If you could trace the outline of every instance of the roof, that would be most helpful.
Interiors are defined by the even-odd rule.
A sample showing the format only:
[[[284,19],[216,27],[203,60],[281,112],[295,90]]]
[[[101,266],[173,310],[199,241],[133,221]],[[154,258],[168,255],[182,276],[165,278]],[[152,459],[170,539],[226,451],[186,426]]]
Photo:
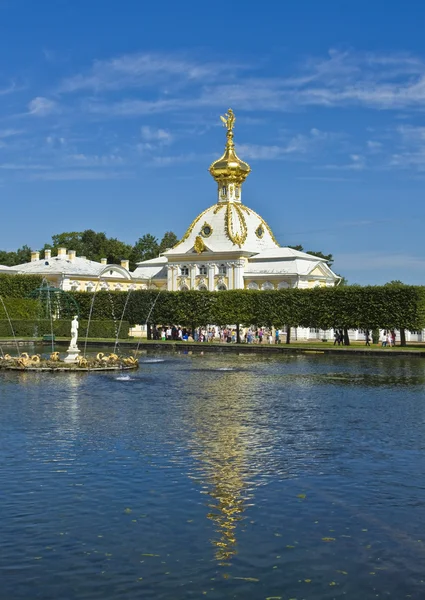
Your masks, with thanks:
[[[16,271],[20,273],[35,274],[56,274],[83,275],[97,277],[105,269],[105,265],[98,262],[79,257],[70,260],[67,255],[63,256],[52,257],[48,259],[41,259],[22,264],[16,267]]]
[[[0,265],[0,273],[15,272],[16,272],[16,267],[11,267],[4,265]]]
[[[267,223],[255,212],[241,203],[228,201],[216,203],[197,216],[186,232],[181,241],[173,248],[163,254],[170,257],[183,254],[196,252],[200,255],[204,252],[245,252],[256,254],[269,249],[277,249],[278,245]]]
[[[168,262],[167,257],[163,256],[159,256],[159,257],[138,263],[137,264],[137,268],[131,273],[132,277],[138,278],[157,279],[167,279],[167,271],[166,266]]]
[[[250,261],[269,259],[287,259],[291,260],[296,259],[301,259],[308,260],[316,262],[326,262],[326,259],[319,257],[287,247],[281,247],[279,248],[273,248],[265,250],[251,257],[250,256]]]
[[[319,268],[321,277],[325,276],[335,281],[340,278],[328,267],[325,259],[289,248],[280,248],[266,251],[265,251],[249,258],[244,275],[246,277],[258,275],[285,275],[304,276],[311,275],[316,268]]]

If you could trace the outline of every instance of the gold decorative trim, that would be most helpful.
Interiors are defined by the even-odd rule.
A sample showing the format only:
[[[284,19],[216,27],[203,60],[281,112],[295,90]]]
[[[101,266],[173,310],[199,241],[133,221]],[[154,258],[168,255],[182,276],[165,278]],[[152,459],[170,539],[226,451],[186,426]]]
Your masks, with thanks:
[[[213,229],[211,225],[205,221],[201,229],[201,235],[205,238],[207,238],[211,236],[213,232]],[[205,233],[205,228],[209,228],[209,233]]]
[[[214,215],[218,213],[225,205],[226,207],[226,204],[224,203],[218,203],[213,212]]]
[[[201,213],[201,214],[196,217],[189,227],[184,235],[178,243],[174,246],[173,245],[173,249],[178,247],[181,244],[189,237],[198,221],[209,211],[211,207],[208,207],[208,208]]]
[[[242,204],[241,203],[240,208],[249,214],[250,213],[257,217],[260,220],[261,224],[265,227],[272,239],[275,244],[279,247],[280,247],[280,245],[277,241],[271,229],[266,221],[259,215],[253,210],[249,208]]]
[[[228,203],[226,208],[225,223],[225,232],[229,240],[240,247],[243,245],[246,240],[248,232],[246,224],[246,221],[240,206],[236,204],[232,203]],[[240,233],[233,233],[232,207],[234,208],[240,220],[242,232]]]
[[[195,240],[194,247],[195,251],[199,254],[200,254],[206,250],[206,247],[204,242],[201,236],[197,236]]]

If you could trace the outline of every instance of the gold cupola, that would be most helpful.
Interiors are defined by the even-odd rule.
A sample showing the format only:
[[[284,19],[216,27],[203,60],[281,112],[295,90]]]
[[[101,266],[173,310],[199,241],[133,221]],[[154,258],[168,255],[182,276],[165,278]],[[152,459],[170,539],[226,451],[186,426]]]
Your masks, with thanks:
[[[236,153],[233,138],[233,132],[235,117],[232,109],[229,109],[225,116],[219,116],[227,130],[226,136],[227,138],[224,154],[210,166],[209,171],[218,184],[218,202],[241,202],[241,185],[249,174],[251,170],[250,166],[239,158]]]

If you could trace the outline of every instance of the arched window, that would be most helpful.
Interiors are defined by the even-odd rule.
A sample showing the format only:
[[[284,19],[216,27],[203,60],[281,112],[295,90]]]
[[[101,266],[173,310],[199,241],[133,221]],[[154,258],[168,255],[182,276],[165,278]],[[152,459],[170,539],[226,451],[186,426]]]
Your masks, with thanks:
[[[226,276],[227,274],[227,268],[225,264],[221,264],[219,267],[219,275],[223,275]]]
[[[274,285],[270,282],[267,281],[263,283],[261,287],[262,290],[272,290],[274,289]]]
[[[250,282],[247,287],[249,289],[254,290],[258,290],[259,288],[258,284],[255,282]]]
[[[78,291],[80,286],[80,283],[77,281],[73,281],[71,284],[71,290],[74,291]]]
[[[116,292],[117,291],[119,291],[123,288],[122,287],[120,283],[116,283],[114,288]]]
[[[180,291],[189,291],[189,287],[187,285],[184,285],[180,286]]]
[[[186,266],[182,266],[181,269],[181,273],[179,273],[183,276],[188,276],[189,274],[189,268]]]
[[[217,290],[220,291],[226,291],[227,289],[226,285],[222,284],[220,284],[217,286]]]
[[[207,286],[203,284],[202,284],[198,286],[198,290],[201,291],[207,291]]]
[[[280,282],[278,285],[278,289],[285,289],[290,287],[289,283],[285,282]]]

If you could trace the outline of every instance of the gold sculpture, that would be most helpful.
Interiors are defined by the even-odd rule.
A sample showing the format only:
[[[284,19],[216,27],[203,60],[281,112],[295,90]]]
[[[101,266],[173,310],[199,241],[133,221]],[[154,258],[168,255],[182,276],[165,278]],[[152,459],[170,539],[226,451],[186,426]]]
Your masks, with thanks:
[[[202,238],[203,237],[197,236],[195,240],[194,247],[195,251],[199,254],[205,251],[206,250],[206,246]]]
[[[220,118],[227,129],[229,131],[233,130],[234,126],[234,123],[236,119],[234,115],[233,110],[229,107],[227,114],[226,112],[224,116],[220,116]]]

